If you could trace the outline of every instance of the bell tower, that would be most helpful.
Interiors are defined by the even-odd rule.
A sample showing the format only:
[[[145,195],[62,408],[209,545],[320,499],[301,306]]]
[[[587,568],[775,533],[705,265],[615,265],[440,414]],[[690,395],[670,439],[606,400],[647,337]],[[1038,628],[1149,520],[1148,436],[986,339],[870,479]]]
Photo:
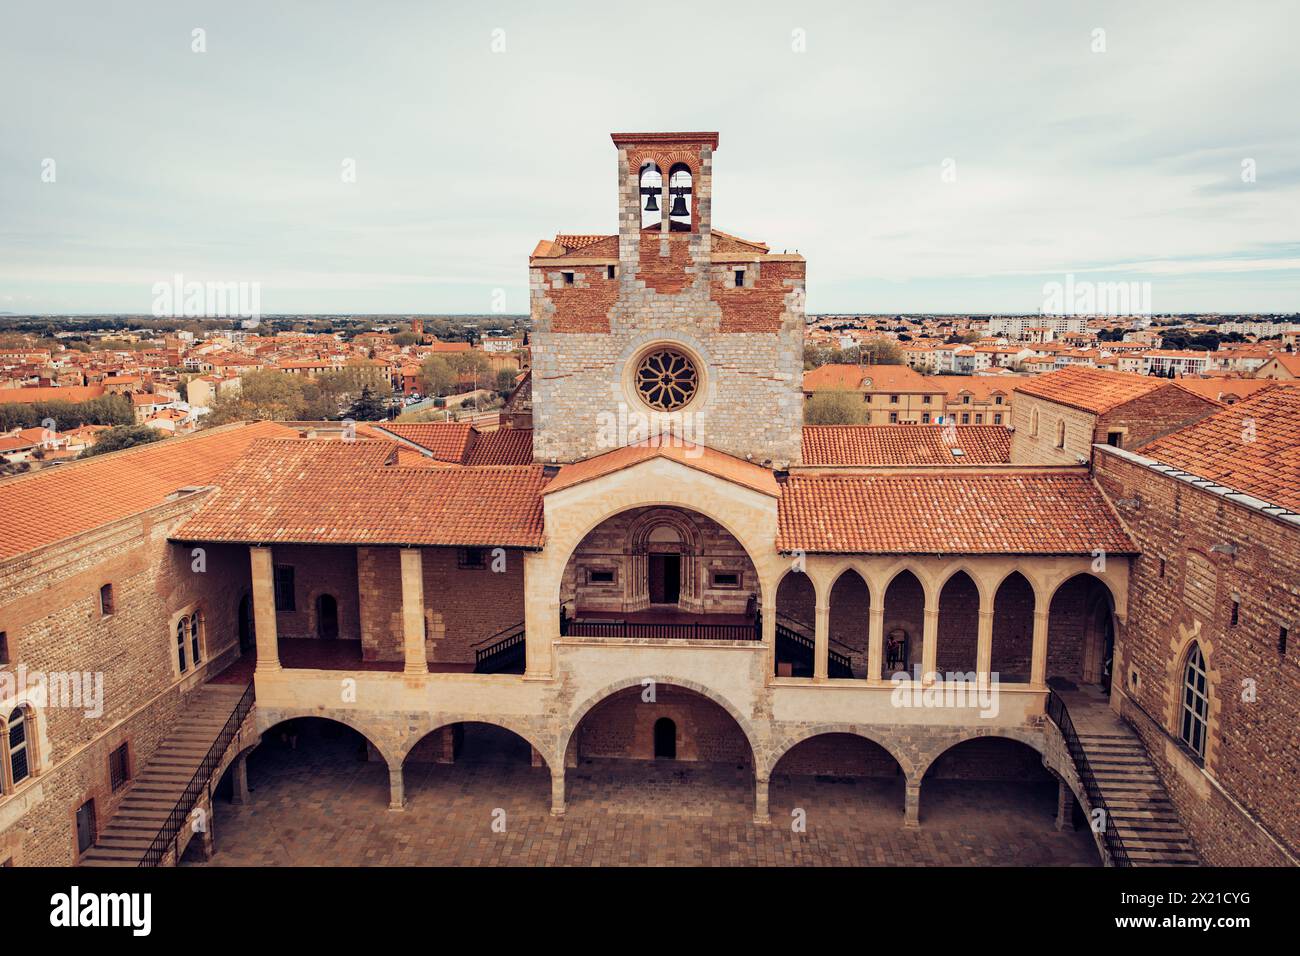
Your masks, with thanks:
[[[758,463],[782,468],[799,461],[801,448],[804,308],[804,260],[798,254],[773,254],[765,244],[713,231],[711,216],[713,157],[719,142],[717,132],[612,133],[617,153],[618,235],[562,234],[539,243],[530,260],[533,364],[534,456],[540,462],[574,462],[664,431]]]

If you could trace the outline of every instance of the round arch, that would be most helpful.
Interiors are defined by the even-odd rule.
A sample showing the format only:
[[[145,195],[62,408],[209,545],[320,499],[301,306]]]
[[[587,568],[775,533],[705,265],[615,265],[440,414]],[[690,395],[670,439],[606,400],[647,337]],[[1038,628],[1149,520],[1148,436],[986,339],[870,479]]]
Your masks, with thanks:
[[[359,722],[336,714],[326,715],[317,711],[305,710],[292,710],[288,711],[277,711],[270,722],[264,722],[260,714],[256,724],[257,731],[262,740],[266,740],[266,734],[287,721],[303,719],[319,719],[339,724],[359,734],[380,753],[389,768],[401,767],[401,761],[394,762],[392,749],[384,744],[381,738]]]
[[[1043,761],[1045,768],[1047,755],[1041,735],[1010,728],[1003,728],[994,733],[984,733],[974,732],[960,735],[944,741],[942,745],[924,756],[918,763],[916,776],[912,779],[921,781],[939,758],[960,745],[985,738],[998,738],[1011,740],[1027,746],[1036,752]]]
[[[797,733],[785,737],[771,748],[770,759],[763,769],[763,776],[768,779],[784,757],[797,746],[816,737],[828,734],[846,734],[864,739],[882,748],[899,764],[908,780],[913,779],[914,769],[912,762],[901,750],[882,739],[865,732],[859,725],[848,723],[826,723],[803,728]]]
[[[556,749],[560,762],[564,761],[578,729],[588,714],[607,699],[624,690],[643,687],[648,680],[657,686],[672,686],[691,691],[705,698],[722,708],[736,722],[750,749],[752,765],[757,773],[764,752],[759,743],[753,727],[734,704],[724,696],[697,682],[688,679],[666,675],[647,675],[643,677],[626,678],[609,685],[584,700],[572,713]]]
[[[402,766],[411,752],[420,743],[433,734],[455,724],[483,724],[513,733],[534,749],[541,757],[549,770],[556,765],[550,748],[539,741],[534,731],[515,721],[494,716],[489,719],[482,714],[452,716],[440,715],[427,730],[411,735],[403,739],[396,754]]]

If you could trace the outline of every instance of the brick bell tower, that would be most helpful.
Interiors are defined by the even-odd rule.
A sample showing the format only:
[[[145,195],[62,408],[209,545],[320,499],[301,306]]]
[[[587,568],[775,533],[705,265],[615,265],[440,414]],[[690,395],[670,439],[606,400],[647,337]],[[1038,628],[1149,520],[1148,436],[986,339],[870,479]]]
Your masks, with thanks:
[[[533,373],[534,454],[537,461],[566,463],[591,457],[655,433],[667,432],[776,469],[800,462],[805,263],[798,254],[773,254],[766,245],[713,230],[711,219],[713,155],[718,145],[718,133],[613,133],[618,159],[618,235],[562,233],[538,244],[529,260]]]

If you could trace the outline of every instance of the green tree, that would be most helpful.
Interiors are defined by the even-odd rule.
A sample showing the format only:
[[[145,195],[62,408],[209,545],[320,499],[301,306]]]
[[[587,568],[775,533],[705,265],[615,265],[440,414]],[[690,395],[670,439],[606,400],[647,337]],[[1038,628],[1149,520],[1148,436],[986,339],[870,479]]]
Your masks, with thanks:
[[[86,458],[135,446],[159,441],[165,436],[156,429],[145,425],[131,425],[111,428],[107,431],[101,433],[96,443],[80,453],[79,458]]]
[[[866,413],[862,397],[857,393],[845,391],[832,390],[815,392],[804,404],[804,423],[808,425],[838,425],[861,424],[865,422]]]
[[[422,395],[437,396],[449,394],[454,391],[460,374],[450,363],[445,354],[430,355],[422,364],[418,378]]]
[[[498,371],[496,378],[496,390],[506,395],[513,390],[516,376],[516,371],[508,368],[504,368]]]
[[[380,421],[386,418],[386,409],[383,401],[373,394],[369,386],[364,386],[359,397],[348,410],[347,417],[355,421]]]
[[[203,420],[204,428],[236,421],[259,420],[295,420],[305,416],[307,401],[305,380],[298,376],[271,369],[266,369],[243,374],[238,391],[217,397]],[[321,391],[315,387],[311,398],[319,400]]]

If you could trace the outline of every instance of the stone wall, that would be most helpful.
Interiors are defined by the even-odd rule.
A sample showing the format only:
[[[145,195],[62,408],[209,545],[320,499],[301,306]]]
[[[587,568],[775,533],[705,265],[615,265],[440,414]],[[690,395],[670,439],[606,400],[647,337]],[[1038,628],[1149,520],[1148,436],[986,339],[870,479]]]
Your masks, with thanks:
[[[1300,620],[1300,529],[1102,450],[1096,459],[1097,482],[1112,501],[1125,501],[1121,514],[1143,553],[1133,564],[1129,619],[1118,640],[1115,675],[1123,696],[1123,712],[1141,736],[1203,860],[1214,865],[1259,865],[1300,859],[1300,762],[1300,669],[1297,665],[1296,625]],[[1199,643],[1209,670],[1210,717],[1206,751],[1202,761],[1178,744],[1179,696],[1187,654],[1192,641]],[[1285,654],[1281,649],[1281,629],[1289,630]],[[1235,545],[1235,556],[1223,552],[1223,544]],[[1237,624],[1232,623],[1233,600],[1237,602]]]

